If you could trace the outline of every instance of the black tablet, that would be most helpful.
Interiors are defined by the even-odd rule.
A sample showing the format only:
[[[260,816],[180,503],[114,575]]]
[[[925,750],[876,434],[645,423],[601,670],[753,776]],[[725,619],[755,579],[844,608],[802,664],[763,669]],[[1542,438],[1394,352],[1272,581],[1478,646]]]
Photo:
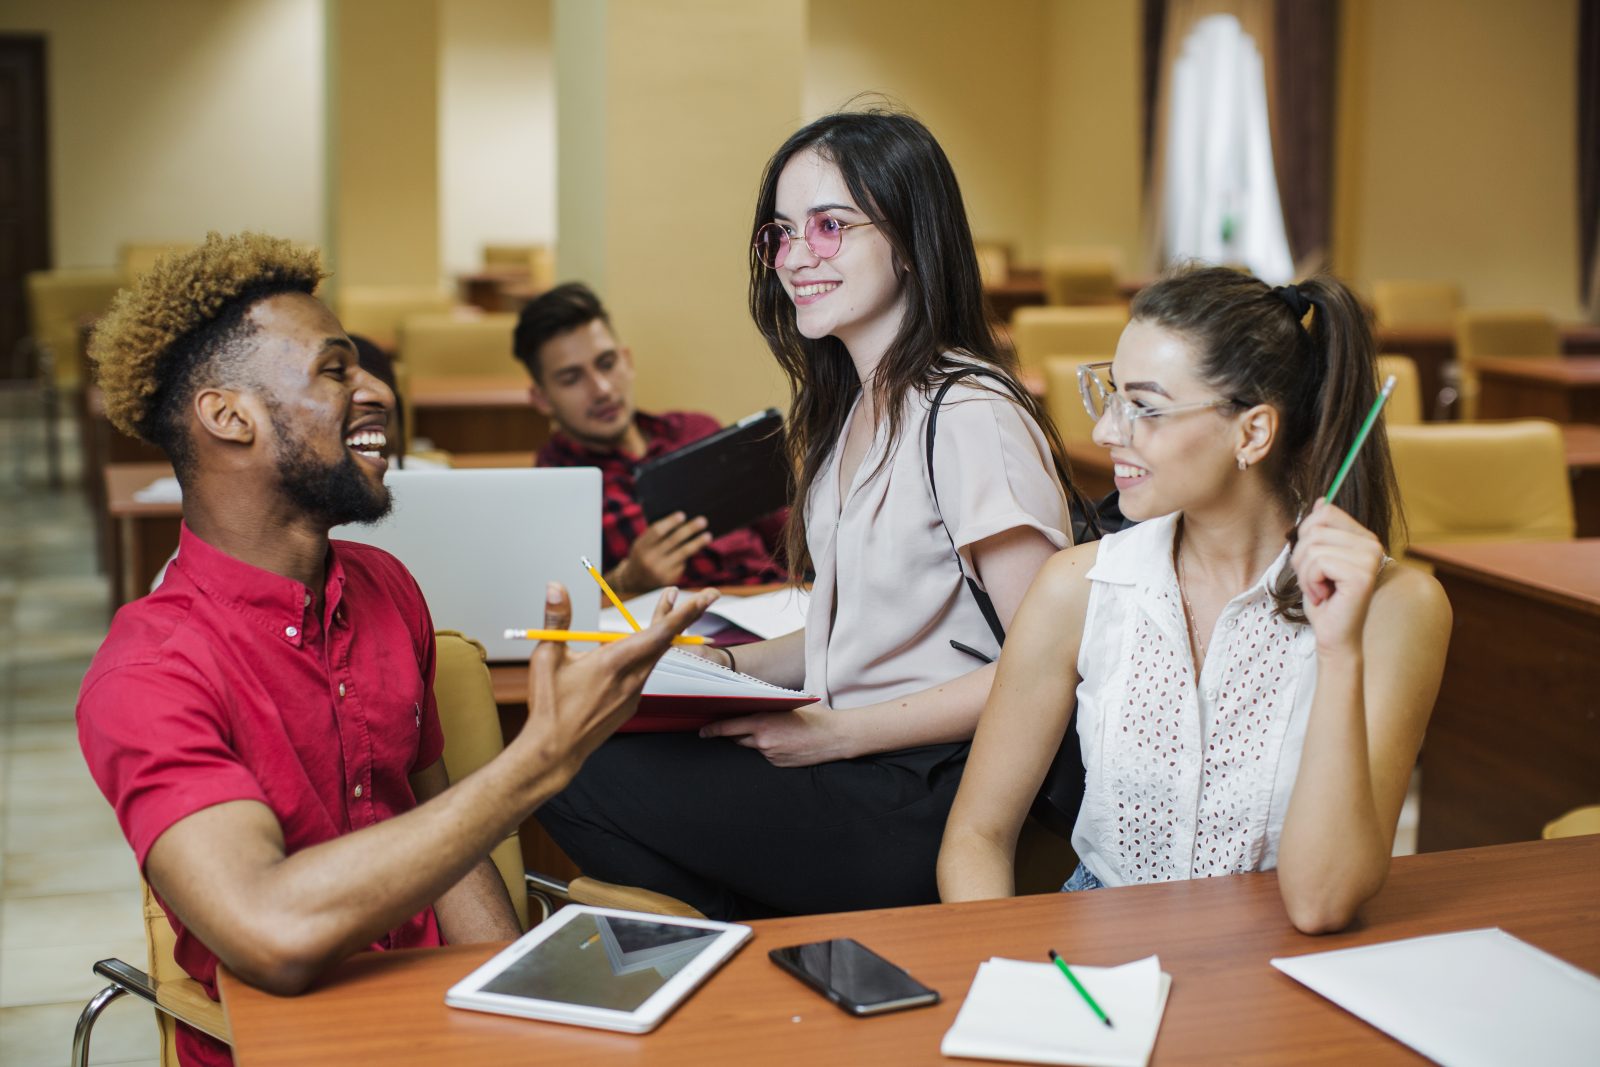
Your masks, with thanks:
[[[636,470],[636,493],[647,520],[652,523],[679,510],[691,518],[704,515],[713,534],[718,536],[747,525],[787,504],[789,475],[782,445],[784,419],[776,409],[768,409],[666,455],[641,463]]]

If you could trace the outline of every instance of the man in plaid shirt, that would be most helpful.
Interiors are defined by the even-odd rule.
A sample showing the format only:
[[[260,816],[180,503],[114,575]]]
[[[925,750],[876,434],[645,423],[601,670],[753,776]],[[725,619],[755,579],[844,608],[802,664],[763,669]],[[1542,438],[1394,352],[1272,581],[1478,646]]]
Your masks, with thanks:
[[[712,416],[693,412],[669,412],[657,416],[636,410],[632,397],[634,368],[630,349],[615,342],[608,314],[595,294],[582,283],[567,283],[529,302],[521,312],[515,334],[514,354],[530,371],[532,404],[552,421],[555,431],[536,459],[539,466],[591,466],[601,469],[603,482],[602,541],[606,579],[621,596],[638,595],[666,585],[713,586],[780,582],[788,577],[774,555],[786,513],[779,511],[755,524],[712,539],[703,517],[674,514],[649,524],[636,498],[634,470],[641,461],[663,455],[716,432],[721,426]]]

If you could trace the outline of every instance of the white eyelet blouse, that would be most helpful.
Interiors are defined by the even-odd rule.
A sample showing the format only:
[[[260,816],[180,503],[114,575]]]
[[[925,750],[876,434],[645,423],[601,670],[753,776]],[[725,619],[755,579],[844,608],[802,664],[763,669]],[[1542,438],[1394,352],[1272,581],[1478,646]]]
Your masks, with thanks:
[[[1272,611],[1271,586],[1288,561],[1288,546],[1252,586],[1228,603],[1215,624],[1196,685],[1183,607],[1171,558],[1177,513],[1105,537],[1087,577],[1092,583],[1079,661],[1078,732],[1087,773],[1085,797],[1071,840],[1081,861],[1108,887],[1272,869],[1300,758],[1316,680],[1315,641],[1310,625],[1290,623]]]

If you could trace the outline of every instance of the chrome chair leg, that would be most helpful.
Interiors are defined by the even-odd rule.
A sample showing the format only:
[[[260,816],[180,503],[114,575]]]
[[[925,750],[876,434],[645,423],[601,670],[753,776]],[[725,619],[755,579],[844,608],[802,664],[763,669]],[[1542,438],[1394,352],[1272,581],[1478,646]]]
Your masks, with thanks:
[[[75,1028],[71,1057],[71,1067],[87,1067],[89,1062],[91,1035],[92,1029],[99,1016],[107,1006],[120,997],[127,994],[128,990],[119,984],[113,983],[104,988],[90,1000],[81,1013]]]

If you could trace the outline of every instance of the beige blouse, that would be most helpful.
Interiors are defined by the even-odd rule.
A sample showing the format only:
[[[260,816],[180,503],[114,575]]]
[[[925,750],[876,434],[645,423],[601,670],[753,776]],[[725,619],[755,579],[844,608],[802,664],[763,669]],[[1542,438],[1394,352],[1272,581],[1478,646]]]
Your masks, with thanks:
[[[885,462],[887,420],[883,419],[850,487],[838,484],[842,447],[860,404],[852,408],[833,452],[811,488],[806,507],[807,538],[816,576],[808,611],[805,642],[806,690],[833,708],[851,708],[894,699],[935,686],[982,666],[976,659],[951,647],[952,638],[994,657],[999,649],[962,575],[939,517],[940,511],[971,574],[970,545],[1020,526],[1036,529],[1059,549],[1070,543],[1067,501],[1054,471],[1047,440],[1034,420],[1009,398],[966,379],[951,388],[940,407],[934,460],[940,510],[936,511],[927,475],[925,435],[931,397],[915,390],[905,399],[898,446]]]

